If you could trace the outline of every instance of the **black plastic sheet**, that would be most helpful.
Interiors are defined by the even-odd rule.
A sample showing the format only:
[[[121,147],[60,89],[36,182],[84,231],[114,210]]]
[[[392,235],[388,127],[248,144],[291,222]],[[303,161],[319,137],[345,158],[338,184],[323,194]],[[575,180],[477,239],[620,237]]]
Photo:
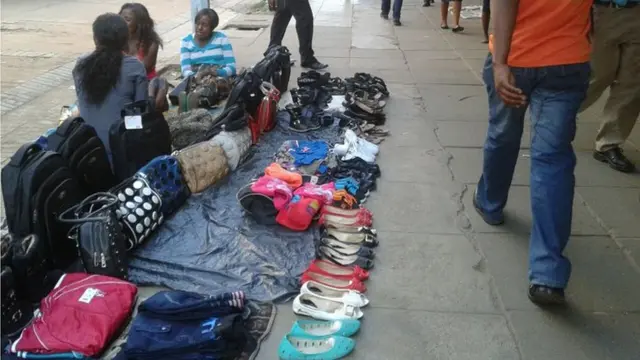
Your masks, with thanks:
[[[135,252],[130,264],[130,279],[136,283],[164,286],[172,289],[214,294],[223,291],[243,290],[248,298],[260,301],[285,301],[297,292],[299,285],[299,278],[314,257],[314,239],[318,237],[318,229],[312,228],[305,232],[292,232],[278,225],[268,226],[260,225],[244,214],[236,199],[236,192],[245,185],[273,161],[274,155],[282,143],[287,140],[324,140],[331,144],[338,141],[340,132],[335,126],[304,134],[288,131],[288,117],[286,112],[279,112],[278,117],[278,127],[263,136],[259,144],[253,147],[253,154],[240,167],[223,181],[202,193],[193,195],[181,209],[163,224],[162,228],[141,248]]]

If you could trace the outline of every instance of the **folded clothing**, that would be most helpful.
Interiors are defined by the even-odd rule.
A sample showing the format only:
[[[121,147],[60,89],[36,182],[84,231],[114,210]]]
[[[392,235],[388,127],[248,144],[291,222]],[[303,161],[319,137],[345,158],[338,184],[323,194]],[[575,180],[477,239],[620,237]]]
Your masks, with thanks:
[[[281,225],[295,231],[304,231],[308,229],[312,222],[315,215],[317,214],[321,207],[320,203],[316,199],[304,198],[296,195],[284,209],[280,210],[275,220]]]
[[[116,359],[159,359],[163,358],[180,359],[224,359],[237,357],[242,351],[248,339],[242,316],[245,298],[244,293],[240,292],[226,293],[214,296],[210,296],[180,291],[163,291],[153,296],[141,304],[139,313],[133,321],[126,343]]]
[[[64,274],[49,295],[42,299],[39,310],[34,319],[22,332],[21,336],[11,345],[10,351],[15,354],[27,353],[45,355],[75,352],[90,357],[100,354],[128,318],[135,303],[137,289],[134,284],[118,279],[106,276],[80,273]]]
[[[251,189],[253,192],[268,196],[273,198],[273,203],[276,209],[279,210],[283,208],[290,201],[293,196],[292,190],[286,182],[278,178],[266,175],[264,175],[251,185]]]
[[[310,165],[319,160],[325,160],[328,154],[329,147],[324,141],[292,141],[290,144],[289,155],[290,153],[294,160],[294,165],[298,166],[305,165]]]
[[[368,163],[375,163],[376,157],[379,151],[379,147],[376,145],[364,139],[360,138],[351,130],[347,129],[344,135],[344,144],[336,144],[334,147],[334,153],[337,155],[342,157],[342,160],[347,160],[355,158],[359,158],[366,161]]]
[[[334,183],[329,183],[322,185],[318,185],[310,183],[306,183],[299,188],[295,190],[294,194],[304,198],[308,198],[317,200],[323,204],[331,204],[333,201],[333,193],[335,189]]]
[[[265,169],[264,174],[272,177],[277,178],[286,182],[291,189],[296,189],[302,185],[302,175],[297,173],[285,170],[280,164],[276,163],[272,163]]]

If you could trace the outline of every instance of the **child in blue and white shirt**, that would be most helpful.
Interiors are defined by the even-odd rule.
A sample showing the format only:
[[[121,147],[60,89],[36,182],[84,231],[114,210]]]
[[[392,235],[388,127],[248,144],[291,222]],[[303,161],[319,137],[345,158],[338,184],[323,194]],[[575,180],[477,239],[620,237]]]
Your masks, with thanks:
[[[212,9],[207,8],[199,11],[195,18],[195,34],[190,34],[183,38],[181,42],[180,55],[180,62],[182,74],[185,78],[195,73],[199,65],[213,65],[218,67],[217,75],[226,78],[236,75],[236,63],[231,44],[226,35],[218,31],[214,31],[218,25],[219,19],[217,13]]]

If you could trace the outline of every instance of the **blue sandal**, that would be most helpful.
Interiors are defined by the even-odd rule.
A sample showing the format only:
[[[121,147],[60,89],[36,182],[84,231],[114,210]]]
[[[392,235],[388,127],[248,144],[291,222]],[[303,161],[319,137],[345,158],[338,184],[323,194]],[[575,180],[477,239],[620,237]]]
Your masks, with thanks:
[[[348,337],[352,336],[360,330],[360,321],[346,319],[348,320],[327,321],[309,320],[299,320],[294,323],[289,335],[299,337],[321,338],[329,336],[337,336]]]
[[[355,342],[347,337],[335,336],[320,338],[313,338],[301,336],[295,336],[288,334],[283,339],[280,344],[278,352],[281,360],[334,360],[341,359],[351,353],[355,347]]]

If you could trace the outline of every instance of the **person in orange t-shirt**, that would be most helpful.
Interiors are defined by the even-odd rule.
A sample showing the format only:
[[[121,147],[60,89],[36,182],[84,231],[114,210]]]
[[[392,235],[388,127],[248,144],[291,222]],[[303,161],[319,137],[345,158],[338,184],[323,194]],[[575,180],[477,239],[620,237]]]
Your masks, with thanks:
[[[504,223],[504,211],[519,152],[526,110],[531,110],[531,165],[530,188],[532,219],[529,252],[529,282],[528,295],[531,301],[539,305],[562,304],[565,300],[564,292],[571,273],[571,262],[563,255],[571,230],[576,158],[571,144],[576,130],[576,115],[589,87],[590,67],[590,16],[592,0],[491,0],[494,30],[489,43],[490,52],[485,63],[483,77],[488,95],[489,109],[489,126],[483,152],[484,157],[482,173],[473,200],[475,209],[487,224],[496,226]]]

